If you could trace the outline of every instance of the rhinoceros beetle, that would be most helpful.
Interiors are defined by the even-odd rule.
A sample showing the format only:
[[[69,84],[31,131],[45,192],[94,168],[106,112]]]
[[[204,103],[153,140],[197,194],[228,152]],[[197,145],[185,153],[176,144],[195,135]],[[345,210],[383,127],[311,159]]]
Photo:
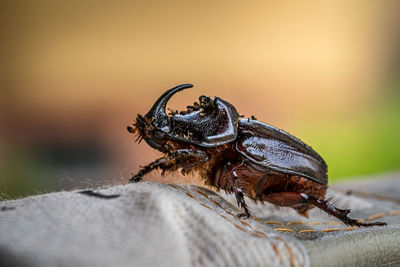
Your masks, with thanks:
[[[133,126],[128,126],[128,131],[137,134],[137,141],[145,140],[151,147],[162,152],[164,156],[141,168],[139,172],[130,179],[131,182],[140,182],[144,175],[156,169],[161,169],[163,173],[175,171],[180,169],[184,175],[191,172],[195,172],[205,179],[205,184],[227,192],[235,194],[238,204],[244,212],[236,216],[249,218],[251,215],[244,198],[246,196],[257,201],[266,201],[279,206],[287,206],[295,209],[300,215],[307,216],[307,211],[315,206],[329,214],[334,216],[348,225],[363,226],[386,225],[380,222],[366,223],[348,217],[349,210],[336,208],[325,199],[328,179],[327,166],[322,157],[310,147],[297,138],[284,131],[265,123],[257,121],[253,116],[249,119],[240,116],[233,105],[218,97],[199,96],[199,101],[188,107],[186,111],[172,111],[167,114],[166,107],[168,100],[177,92],[192,87],[192,84],[182,84],[166,91],[155,103],[148,113],[142,117],[139,113]]]

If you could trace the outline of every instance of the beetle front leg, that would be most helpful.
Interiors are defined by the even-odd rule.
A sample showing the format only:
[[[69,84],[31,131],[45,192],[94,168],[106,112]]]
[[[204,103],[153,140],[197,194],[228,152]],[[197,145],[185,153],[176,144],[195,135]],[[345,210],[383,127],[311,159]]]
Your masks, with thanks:
[[[129,181],[134,183],[138,182],[142,180],[143,176],[152,171],[159,168],[163,170],[163,171],[168,170],[173,170],[178,168],[189,169],[207,161],[208,161],[209,157],[207,153],[200,151],[188,149],[182,149],[174,152],[169,156],[158,159],[143,167],[141,169],[137,174],[132,177]]]
[[[169,162],[172,160],[168,157],[164,158],[162,158],[158,159],[143,167],[141,167],[140,171],[129,180],[129,182],[134,183],[138,182],[142,180],[143,176],[152,171],[158,168],[163,166],[167,166],[168,162]]]
[[[382,222],[367,223],[361,222],[357,220],[349,218],[348,216],[349,210],[340,209],[335,207],[326,200],[317,197],[311,196],[306,195],[308,194],[300,193],[300,195],[304,202],[310,203],[324,211],[329,214],[337,218],[343,222],[348,225],[355,226],[362,226],[366,227],[371,226],[383,226],[387,224]]]

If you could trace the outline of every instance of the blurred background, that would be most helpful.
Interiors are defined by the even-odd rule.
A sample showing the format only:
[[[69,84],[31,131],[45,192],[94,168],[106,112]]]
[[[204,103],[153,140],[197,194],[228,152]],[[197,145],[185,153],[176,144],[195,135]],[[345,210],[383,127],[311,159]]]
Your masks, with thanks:
[[[165,90],[182,83],[193,83],[195,87],[173,97],[170,108],[182,109],[202,95],[218,96],[232,102],[239,112],[286,130],[312,146],[328,162],[330,181],[334,183],[347,177],[396,170],[400,166],[400,3],[396,1],[245,1],[23,1],[1,1],[0,126],[0,200],[59,190],[111,184],[125,183],[139,167],[155,159],[158,155],[143,142],[135,145],[135,137],[127,132],[126,126],[132,123],[138,113],[146,113],[153,103]],[[154,173],[145,180],[172,182],[197,182],[196,176],[183,180],[172,175],[159,180],[159,173]]]

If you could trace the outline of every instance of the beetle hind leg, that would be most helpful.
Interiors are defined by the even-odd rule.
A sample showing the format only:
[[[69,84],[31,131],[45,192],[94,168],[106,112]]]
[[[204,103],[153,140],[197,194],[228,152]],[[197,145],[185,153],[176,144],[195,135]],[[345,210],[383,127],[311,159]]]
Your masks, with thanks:
[[[306,195],[308,194],[300,193],[301,196],[304,202],[306,202],[312,204],[317,207],[329,214],[337,218],[346,224],[352,226],[362,226],[366,227],[373,226],[383,226],[387,223],[379,222],[365,223],[365,222],[353,219],[347,216],[350,212],[350,210],[337,208],[331,204],[326,200],[317,197],[311,196]]]

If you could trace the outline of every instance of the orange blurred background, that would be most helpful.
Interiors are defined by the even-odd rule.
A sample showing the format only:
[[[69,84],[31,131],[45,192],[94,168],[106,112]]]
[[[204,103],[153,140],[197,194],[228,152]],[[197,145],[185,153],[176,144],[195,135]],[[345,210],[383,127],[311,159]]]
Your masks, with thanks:
[[[253,115],[258,119],[288,131],[309,144],[324,157],[328,164],[331,181],[346,176],[380,172],[400,167],[399,116],[400,31],[399,27],[400,3],[396,1],[200,1],[4,1],[2,9],[3,30],[1,76],[3,86],[0,93],[0,198],[15,197],[42,192],[126,182],[139,166],[154,160],[157,154],[144,143],[137,145],[126,129],[138,113],[146,113],[153,103],[165,90],[182,83],[194,83],[194,88],[174,96],[169,105],[175,109],[182,109],[196,100],[199,95],[220,96],[235,105],[240,114]],[[155,172],[147,180],[161,181]],[[175,182],[174,176],[168,176],[162,181]],[[187,182],[196,182],[196,177],[189,177]]]

